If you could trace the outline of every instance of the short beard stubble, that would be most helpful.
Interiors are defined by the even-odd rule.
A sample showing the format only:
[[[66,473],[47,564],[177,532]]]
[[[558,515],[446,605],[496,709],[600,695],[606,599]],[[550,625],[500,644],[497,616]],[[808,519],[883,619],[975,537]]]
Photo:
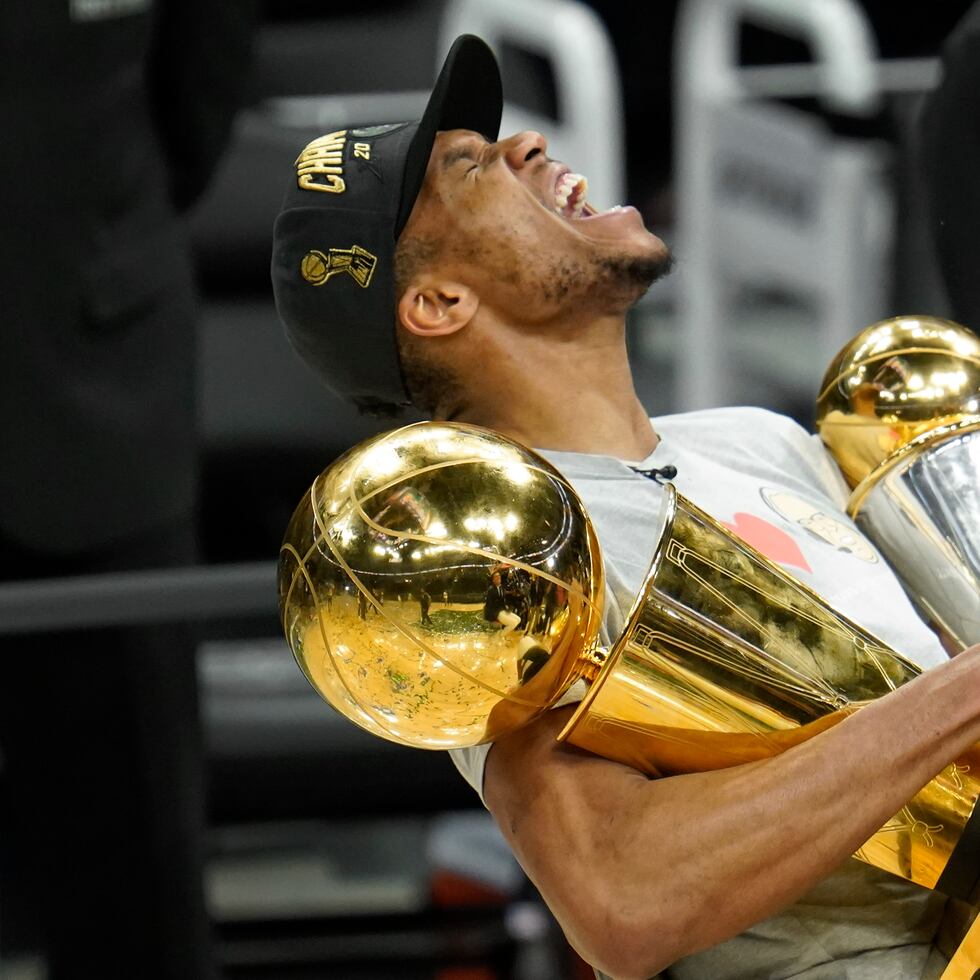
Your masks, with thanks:
[[[578,298],[588,306],[594,301],[597,312],[604,311],[611,304],[627,310],[641,299],[653,284],[668,275],[673,266],[673,254],[667,249],[658,254],[638,256],[596,256],[589,271],[571,262],[558,262],[548,276],[526,286],[536,289],[546,301],[559,303],[571,293],[580,290],[583,278],[591,279],[589,290]],[[431,357],[430,346],[396,325],[399,359],[406,388],[414,406],[426,415],[433,416],[441,405],[452,401],[461,388],[460,381],[450,368]],[[398,244],[395,263],[397,297],[402,294],[418,271],[439,261],[440,245],[434,240],[422,238],[403,238]],[[512,283],[517,279],[516,267],[500,271],[502,281]],[[474,254],[466,257],[476,262],[487,257]]]

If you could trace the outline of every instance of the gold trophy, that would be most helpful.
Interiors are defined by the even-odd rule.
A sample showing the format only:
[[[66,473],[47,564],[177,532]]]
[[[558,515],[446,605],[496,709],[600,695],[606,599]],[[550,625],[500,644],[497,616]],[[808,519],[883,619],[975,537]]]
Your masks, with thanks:
[[[980,641],[980,338],[953,321],[933,317],[900,316],[872,324],[841,349],[827,369],[817,401],[817,428],[852,490],[847,512],[877,546],[903,583],[924,619],[934,627],[951,654]],[[980,967],[980,924],[969,931],[944,973],[944,980],[969,980]],[[977,911],[951,908],[963,920],[950,930],[961,933]],[[962,888],[949,891],[962,898]]]
[[[339,459],[317,479],[291,519],[281,553],[279,583],[283,628],[301,669],[324,698],[349,719],[381,737],[417,747],[443,749],[492,740],[533,720],[577,685],[582,701],[559,738],[655,776],[720,768],[775,755],[821,731],[918,674],[918,668],[865,631],[666,485],[653,562],[622,634],[606,647],[600,641],[604,578],[596,536],[583,505],[561,474],[539,455],[488,430],[446,423],[419,423],[370,439]],[[973,748],[944,769],[863,846],[856,856],[911,881],[965,897],[973,891],[980,871],[980,818],[973,817],[980,786],[980,748]],[[495,616],[487,595],[491,584],[506,594],[510,619]]]
[[[951,653],[980,641],[980,338],[957,323],[933,317],[903,316],[873,324],[844,346],[828,367],[817,402],[817,428],[853,491],[847,506],[848,513],[876,545],[900,578],[925,619],[938,629]]]

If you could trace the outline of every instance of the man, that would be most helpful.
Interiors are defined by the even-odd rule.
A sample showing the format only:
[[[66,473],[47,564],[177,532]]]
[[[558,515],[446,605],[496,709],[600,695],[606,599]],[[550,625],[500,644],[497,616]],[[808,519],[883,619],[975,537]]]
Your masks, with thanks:
[[[420,624],[429,626],[434,625],[430,615],[431,597],[423,585],[419,593],[420,615]]]
[[[0,338],[0,579],[9,580],[115,572],[194,563],[197,466],[195,387],[196,294],[182,213],[201,195],[227,142],[243,94],[254,20],[254,0],[66,0],[0,6],[0,112],[5,128],[0,160],[0,267],[3,316]],[[164,626],[63,631],[6,638],[0,647],[0,950],[3,961],[36,961],[50,979],[196,980],[215,975],[204,889],[204,756],[198,715],[194,636],[181,624]]]
[[[948,661],[873,548],[869,560],[833,547],[765,502],[790,496],[856,534],[841,510],[845,489],[820,445],[789,420],[755,409],[712,411],[651,421],[635,395],[625,348],[625,314],[670,262],[668,250],[630,207],[597,214],[585,201],[586,181],[547,156],[547,141],[535,132],[495,141],[501,106],[499,77],[491,53],[474,37],[455,43],[419,124],[340,131],[312,144],[301,154],[275,232],[273,275],[279,309],[292,341],[332,387],[369,411],[410,402],[437,418],[485,425],[544,452],[577,487],[597,527],[610,587],[606,629],[618,633],[654,550],[651,526],[664,492],[658,480],[674,477],[679,490],[772,555],[850,616],[932,671],[799,747],[771,760],[711,773],[650,780],[630,768],[559,745],[555,740],[571,709],[561,708],[496,744],[453,753],[578,951],[601,971],[621,979],[664,973],[679,978],[792,977],[914,977],[938,975],[941,959],[931,946],[945,900],[848,857],[942,767],[979,737],[980,648]]]
[[[498,624],[506,632],[511,632],[520,622],[520,617],[507,608],[508,597],[503,586],[500,571],[494,571],[491,576],[491,581],[486,593],[484,604],[484,619],[490,622]]]

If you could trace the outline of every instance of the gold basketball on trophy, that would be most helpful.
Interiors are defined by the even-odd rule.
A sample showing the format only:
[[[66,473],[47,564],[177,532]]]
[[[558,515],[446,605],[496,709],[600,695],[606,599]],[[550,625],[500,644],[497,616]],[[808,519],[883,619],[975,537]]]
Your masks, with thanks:
[[[874,323],[845,345],[831,362],[821,383],[816,408],[816,424],[821,436],[852,488],[888,457],[924,432],[980,415],[980,339],[973,332],[955,322],[932,316],[900,316]]]
[[[595,647],[600,627],[604,579],[594,530],[576,494],[552,466],[536,454],[478,427],[421,423],[378,436],[345,455],[318,477],[289,523],[280,557],[280,609],[289,644],[310,682],[332,706],[365,729],[393,741],[424,748],[462,747],[490,740],[523,725],[551,706],[588,668],[588,651]]]

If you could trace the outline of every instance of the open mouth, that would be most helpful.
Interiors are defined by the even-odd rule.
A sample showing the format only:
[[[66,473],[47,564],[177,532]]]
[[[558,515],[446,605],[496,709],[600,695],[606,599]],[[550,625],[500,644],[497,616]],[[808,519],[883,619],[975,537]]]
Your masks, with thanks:
[[[554,191],[554,211],[560,216],[568,220],[580,220],[594,218],[610,217],[633,210],[621,205],[617,205],[601,212],[587,201],[588,181],[583,175],[567,171],[558,178]]]
[[[588,183],[586,178],[582,175],[570,172],[562,175],[555,186],[555,211],[564,218],[579,218],[596,214],[596,210],[587,202]]]

